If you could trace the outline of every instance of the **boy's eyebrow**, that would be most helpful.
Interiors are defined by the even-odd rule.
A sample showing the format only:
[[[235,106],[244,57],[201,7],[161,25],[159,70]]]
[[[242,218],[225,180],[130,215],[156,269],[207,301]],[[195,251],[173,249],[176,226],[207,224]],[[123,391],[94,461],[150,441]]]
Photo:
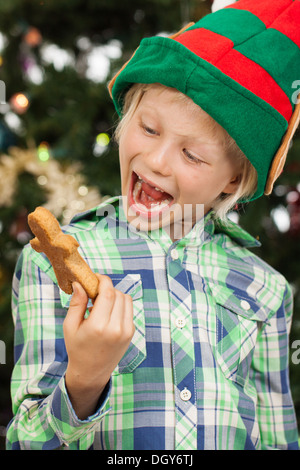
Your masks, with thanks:
[[[137,113],[141,114],[147,112],[149,112],[157,114],[157,110],[154,106],[146,105],[148,104],[143,104],[143,106],[139,106],[137,109]]]
[[[206,134],[202,131],[201,130],[200,134],[192,132],[192,135],[178,134],[179,135],[187,139],[188,143],[202,145],[206,145],[212,147],[212,146],[216,147],[223,146],[223,141],[220,139],[216,138],[212,135]]]
[[[200,135],[196,132],[192,131],[192,135],[187,135],[187,134],[176,131],[177,135],[191,141],[191,142],[207,145],[213,146],[217,146],[222,145],[222,140],[213,137],[213,135],[209,136],[208,132],[204,136],[212,140],[203,140],[204,134],[201,130]],[[152,113],[148,116],[155,119],[159,119],[159,114],[156,107],[147,103],[143,103],[143,107],[137,108],[137,114],[141,119],[144,114]]]

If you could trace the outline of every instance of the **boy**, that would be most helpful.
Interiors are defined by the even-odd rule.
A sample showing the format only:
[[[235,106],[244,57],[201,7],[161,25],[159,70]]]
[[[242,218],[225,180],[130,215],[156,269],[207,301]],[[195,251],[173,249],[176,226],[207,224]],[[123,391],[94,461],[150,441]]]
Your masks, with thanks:
[[[18,263],[14,280],[13,301],[16,326],[16,364],[12,379],[15,418],[8,429],[8,448],[54,449],[66,446],[72,449],[290,449],[297,448],[297,429],[288,376],[288,336],[291,320],[291,292],[286,280],[247,249],[257,245],[256,240],[224,217],[237,201],[257,198],[272,187],[285,154],[285,148],[278,151],[281,141],[285,147],[296,126],[299,109],[290,99],[292,82],[300,70],[299,35],[300,1],[278,0],[275,5],[270,0],[242,1],[208,16],[171,38],[156,37],[144,40],[132,58],[112,82],[110,87],[116,108],[122,116],[118,131],[123,204],[116,198],[87,213],[76,217],[65,230],[78,240],[83,255],[100,279],[99,296],[90,308],[84,290],[75,282],[72,298],[59,290],[51,265],[45,257],[26,247]],[[273,65],[271,54],[281,61]],[[260,53],[263,46],[268,47],[268,54]],[[289,125],[288,138],[283,138]]]

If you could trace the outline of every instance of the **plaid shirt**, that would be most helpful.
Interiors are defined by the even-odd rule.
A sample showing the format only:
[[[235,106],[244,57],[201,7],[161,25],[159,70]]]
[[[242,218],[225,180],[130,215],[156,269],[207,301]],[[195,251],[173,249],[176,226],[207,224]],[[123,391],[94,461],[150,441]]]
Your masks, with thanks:
[[[210,213],[179,241],[173,242],[162,229],[150,232],[130,232],[118,198],[113,198],[95,209],[76,217],[65,230],[79,240],[81,253],[93,270],[110,276],[116,288],[132,295],[136,330],[129,348],[113,373],[94,415],[85,420],[78,419],[69,400],[64,381],[67,359],[62,326],[71,298],[58,288],[53,269],[46,257],[33,251],[29,245],[25,247],[17,264],[13,284],[13,310],[15,325],[15,366],[12,378],[12,393],[14,417],[7,431],[7,449],[53,449],[64,447],[75,449],[171,449],[182,450],[205,449],[236,449],[297,448],[297,429],[288,376],[288,340],[292,311],[291,291],[285,279],[247,249],[259,245],[257,241],[231,221],[227,228],[217,227]]]

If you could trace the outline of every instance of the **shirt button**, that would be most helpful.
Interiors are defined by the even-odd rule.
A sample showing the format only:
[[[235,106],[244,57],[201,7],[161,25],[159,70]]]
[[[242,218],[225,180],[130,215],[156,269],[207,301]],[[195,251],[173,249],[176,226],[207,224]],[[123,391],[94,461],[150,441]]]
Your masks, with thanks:
[[[186,388],[183,388],[185,389],[180,392],[180,397],[183,401],[187,401],[190,400],[190,399],[192,395],[190,391]]]
[[[182,328],[186,325],[186,321],[185,318],[181,317],[180,317],[176,319],[175,322],[176,327],[181,328]]]
[[[243,309],[247,311],[251,308],[251,307],[248,301],[244,300],[242,300],[240,304]]]
[[[177,260],[179,257],[179,255],[176,249],[172,249],[170,253],[171,254],[171,258],[174,260]]]

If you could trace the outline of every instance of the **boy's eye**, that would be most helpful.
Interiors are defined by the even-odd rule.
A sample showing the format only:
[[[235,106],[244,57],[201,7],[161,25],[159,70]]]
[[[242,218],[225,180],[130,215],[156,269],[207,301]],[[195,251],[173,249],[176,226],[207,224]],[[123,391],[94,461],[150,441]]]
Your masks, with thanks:
[[[183,149],[183,152],[184,154],[187,158],[189,160],[192,162],[199,163],[204,163],[200,158],[195,156],[188,151],[187,149]]]
[[[156,133],[154,130],[154,129],[147,127],[145,127],[145,129],[148,134],[155,135]]]
[[[157,133],[157,131],[156,131],[152,128],[144,124],[141,125],[141,126],[146,133],[150,135],[156,135]]]

